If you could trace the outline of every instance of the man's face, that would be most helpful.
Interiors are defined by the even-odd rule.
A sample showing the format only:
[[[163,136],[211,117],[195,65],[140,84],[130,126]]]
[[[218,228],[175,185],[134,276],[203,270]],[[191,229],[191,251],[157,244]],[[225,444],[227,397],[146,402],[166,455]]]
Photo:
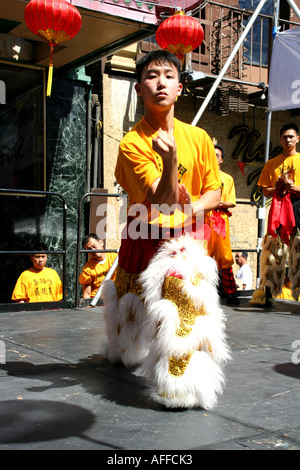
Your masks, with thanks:
[[[47,260],[47,255],[45,254],[34,254],[30,257],[34,268],[40,270],[41,270],[45,267]]]
[[[238,264],[240,266],[242,265],[243,261],[242,253],[238,252],[237,252],[235,256],[235,260],[236,264]]]
[[[103,240],[97,240],[91,237],[86,244],[85,247],[86,250],[99,250],[103,249],[104,243],[103,245]],[[101,253],[91,253],[89,254],[91,259],[100,260],[102,260],[103,256],[103,253],[99,252]]]
[[[217,161],[219,168],[222,162],[223,162],[222,153],[220,149],[217,148],[215,149]]]
[[[173,64],[165,63],[167,64],[159,64],[155,62],[152,62],[144,68],[141,79],[141,83],[136,84],[136,90],[139,96],[142,96],[145,103],[149,106],[167,107],[173,104],[178,96],[180,96],[182,89],[182,85],[179,81],[178,72],[176,68]]]
[[[290,151],[291,150],[296,147],[297,142],[298,144],[299,138],[299,137],[294,129],[290,129],[283,132],[280,137],[280,142],[284,150]]]

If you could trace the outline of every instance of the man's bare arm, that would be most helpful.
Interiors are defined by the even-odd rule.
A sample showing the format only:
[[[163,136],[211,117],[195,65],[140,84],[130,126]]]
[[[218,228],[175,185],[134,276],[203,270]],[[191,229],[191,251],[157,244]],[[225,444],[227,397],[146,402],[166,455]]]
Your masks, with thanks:
[[[210,212],[211,210],[216,209],[219,205],[221,201],[221,191],[222,190],[218,189],[216,190],[212,190],[208,191],[204,194],[196,201],[192,203],[193,211],[193,213],[197,213],[198,210],[204,210],[204,213]]]
[[[266,198],[270,198],[273,197],[273,196],[275,192],[275,187],[271,187],[271,186],[269,187],[264,187],[263,189],[263,193]]]
[[[211,210],[216,209],[219,205],[221,201],[221,191],[220,189],[208,191],[204,194],[197,200],[191,203],[191,198],[188,192],[182,183],[179,187],[179,204],[183,207],[187,204],[191,204],[193,214],[197,214],[198,211],[204,211],[204,213],[210,212]]]
[[[91,298],[91,285],[82,285],[82,288],[83,298],[87,299]]]

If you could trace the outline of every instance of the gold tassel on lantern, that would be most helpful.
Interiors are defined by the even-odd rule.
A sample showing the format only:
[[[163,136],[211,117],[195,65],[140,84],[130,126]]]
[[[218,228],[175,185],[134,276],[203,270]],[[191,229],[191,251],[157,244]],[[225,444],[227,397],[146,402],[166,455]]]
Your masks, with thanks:
[[[26,23],[29,28],[33,33],[47,41],[51,49],[50,54],[47,89],[47,97],[51,96],[53,73],[53,47],[57,46],[60,42],[68,40],[72,38],[77,34],[81,27],[81,16],[78,10],[66,0],[30,0],[25,9],[24,15]]]
[[[52,86],[53,72],[53,48],[51,45],[51,51],[49,65],[48,75],[47,90],[47,97],[50,97],[51,95]]]

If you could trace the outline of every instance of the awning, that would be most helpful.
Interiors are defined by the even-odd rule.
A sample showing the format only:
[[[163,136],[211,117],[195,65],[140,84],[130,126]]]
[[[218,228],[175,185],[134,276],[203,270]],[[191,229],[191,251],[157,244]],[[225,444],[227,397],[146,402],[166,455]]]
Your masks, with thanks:
[[[155,34],[156,29],[161,20],[161,14],[165,12],[169,14],[175,10],[173,0],[145,2],[140,0],[72,0],[72,4],[78,9],[82,17],[82,26],[78,34],[68,41],[63,42],[58,46],[54,48],[54,68],[72,68],[89,63],[111,54],[133,43]],[[32,57],[30,62],[35,65],[48,66],[49,60],[49,47],[47,43],[33,34],[28,28],[24,19],[24,10],[29,1],[25,0],[1,0],[0,25],[0,32],[10,36],[15,36],[30,41],[29,45],[32,49]],[[200,4],[202,0],[177,0],[176,6],[182,7],[186,11],[190,10]],[[14,54],[17,63],[18,54]]]

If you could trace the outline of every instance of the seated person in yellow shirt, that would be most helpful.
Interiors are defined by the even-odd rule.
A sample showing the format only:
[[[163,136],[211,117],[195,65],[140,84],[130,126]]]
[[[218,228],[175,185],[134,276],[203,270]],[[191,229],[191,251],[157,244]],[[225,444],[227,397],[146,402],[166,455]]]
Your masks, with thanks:
[[[101,284],[104,280],[117,255],[116,253],[95,252],[96,253],[90,253],[89,260],[84,266],[82,271],[79,277],[79,281],[82,286],[83,298],[87,299],[95,296]],[[85,250],[104,250],[104,243],[95,233],[90,233],[83,239],[82,244]],[[111,279],[116,278],[114,273]]]
[[[32,251],[37,249],[37,253],[30,255],[32,266],[31,268],[22,272],[17,281],[12,294],[12,300],[13,300],[19,303],[36,302],[43,302],[60,301],[63,297],[61,279],[55,270],[46,266],[47,258],[47,254],[39,253],[47,250],[43,244],[33,248]]]

